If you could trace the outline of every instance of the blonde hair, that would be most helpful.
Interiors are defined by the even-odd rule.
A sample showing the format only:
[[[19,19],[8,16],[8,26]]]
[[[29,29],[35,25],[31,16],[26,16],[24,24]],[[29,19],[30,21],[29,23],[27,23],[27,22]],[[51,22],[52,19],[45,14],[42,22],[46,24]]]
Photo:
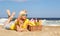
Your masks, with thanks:
[[[19,16],[24,15],[22,14],[27,14],[27,11],[26,10],[22,10],[21,12],[20,10]]]

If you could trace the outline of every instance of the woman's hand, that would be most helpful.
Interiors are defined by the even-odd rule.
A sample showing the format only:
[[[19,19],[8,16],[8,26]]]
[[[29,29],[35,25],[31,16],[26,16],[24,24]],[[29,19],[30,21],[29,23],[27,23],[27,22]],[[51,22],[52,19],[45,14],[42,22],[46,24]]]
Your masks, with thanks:
[[[20,25],[16,25],[16,30],[19,32],[21,32],[22,29],[18,26]]]

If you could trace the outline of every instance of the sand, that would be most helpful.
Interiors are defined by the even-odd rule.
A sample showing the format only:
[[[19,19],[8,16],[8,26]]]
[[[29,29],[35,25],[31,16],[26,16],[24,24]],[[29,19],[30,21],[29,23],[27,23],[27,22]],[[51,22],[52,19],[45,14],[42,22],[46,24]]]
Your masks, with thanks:
[[[32,32],[28,31],[29,32],[17,32],[12,30],[8,30],[4,29],[1,25],[0,28],[0,36],[60,36],[60,26],[55,27],[57,26],[43,26],[43,27],[42,31],[36,31]]]

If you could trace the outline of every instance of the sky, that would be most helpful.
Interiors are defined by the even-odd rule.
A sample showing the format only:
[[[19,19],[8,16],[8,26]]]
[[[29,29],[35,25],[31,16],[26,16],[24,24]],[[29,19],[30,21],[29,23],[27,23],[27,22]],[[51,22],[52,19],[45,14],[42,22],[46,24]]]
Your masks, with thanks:
[[[10,13],[15,12],[15,14],[16,12],[15,17],[18,17],[19,12],[22,10],[26,9],[28,13],[28,17],[34,17],[47,18],[60,18],[60,0],[0,0],[0,17],[7,17],[6,10],[8,9],[12,12]]]

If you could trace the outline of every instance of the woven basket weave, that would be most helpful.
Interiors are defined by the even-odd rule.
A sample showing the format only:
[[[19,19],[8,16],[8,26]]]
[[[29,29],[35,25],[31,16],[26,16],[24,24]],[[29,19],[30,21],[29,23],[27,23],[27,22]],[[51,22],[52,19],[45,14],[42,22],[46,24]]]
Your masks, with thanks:
[[[29,29],[27,30],[32,31],[41,31],[42,29],[42,25],[38,26],[29,26]]]

